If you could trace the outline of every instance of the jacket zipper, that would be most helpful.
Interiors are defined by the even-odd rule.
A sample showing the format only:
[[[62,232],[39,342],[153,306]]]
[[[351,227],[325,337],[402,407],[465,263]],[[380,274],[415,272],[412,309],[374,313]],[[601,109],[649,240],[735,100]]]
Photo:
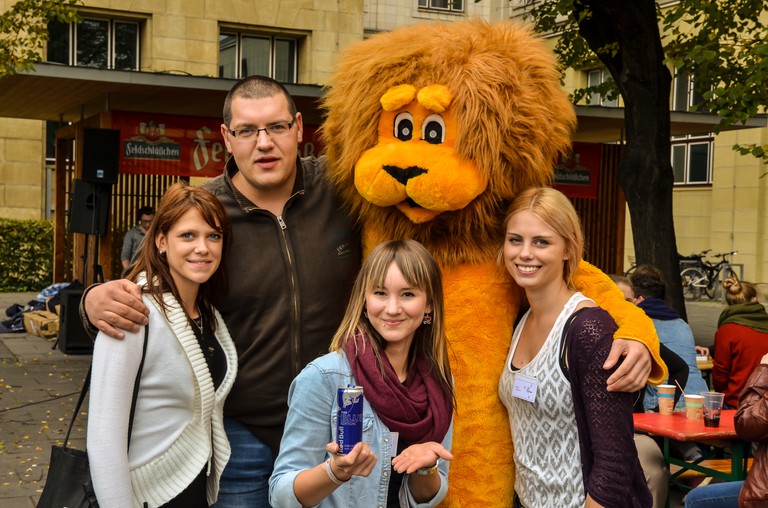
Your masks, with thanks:
[[[293,333],[291,338],[293,375],[297,376],[301,369],[299,335],[299,303],[297,285],[293,259],[291,254],[286,224],[281,214],[276,216],[283,238],[283,242],[288,260],[291,288]]]

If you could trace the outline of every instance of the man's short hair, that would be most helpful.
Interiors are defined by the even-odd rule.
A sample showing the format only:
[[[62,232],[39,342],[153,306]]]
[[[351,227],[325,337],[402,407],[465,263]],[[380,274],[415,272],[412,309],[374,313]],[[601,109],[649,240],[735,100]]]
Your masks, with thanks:
[[[654,266],[650,265],[640,265],[630,276],[631,284],[636,297],[641,296],[645,298],[654,298],[665,299],[665,285],[663,276],[660,270]]]
[[[281,93],[286,99],[291,117],[296,118],[297,110],[294,100],[286,88],[279,82],[269,77],[256,75],[240,79],[230,90],[225,100],[223,110],[223,121],[226,126],[230,128],[232,118],[231,105],[234,98],[239,97],[247,99],[259,99],[272,97]]]
[[[154,215],[155,213],[155,209],[151,206],[146,205],[141,207],[137,210],[136,216],[136,220],[137,222],[141,221],[141,217],[144,215]]]

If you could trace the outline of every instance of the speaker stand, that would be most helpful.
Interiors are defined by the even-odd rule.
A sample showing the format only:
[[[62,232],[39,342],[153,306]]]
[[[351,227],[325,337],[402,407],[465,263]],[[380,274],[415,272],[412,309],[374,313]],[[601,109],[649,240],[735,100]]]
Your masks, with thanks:
[[[89,240],[89,236],[86,232],[84,235],[84,252],[82,257],[83,261],[83,268],[82,272],[83,282],[83,286],[86,287],[88,286],[87,278],[88,264]]]
[[[104,283],[104,278],[103,267],[99,263],[99,257],[100,239],[97,235],[94,251],[93,277],[94,283]],[[84,284],[85,288],[88,286]]]

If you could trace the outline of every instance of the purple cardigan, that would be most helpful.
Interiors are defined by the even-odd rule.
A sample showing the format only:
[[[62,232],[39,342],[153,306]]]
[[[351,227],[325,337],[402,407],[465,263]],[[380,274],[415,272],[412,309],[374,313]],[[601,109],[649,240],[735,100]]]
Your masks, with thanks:
[[[639,461],[633,437],[632,394],[620,392],[608,392],[606,388],[608,378],[616,368],[608,371],[601,368],[609,353],[617,326],[611,316],[600,307],[584,309],[573,321],[569,330],[567,355],[569,368],[565,373],[570,379],[579,438],[585,492],[604,507],[652,507],[652,499]]]

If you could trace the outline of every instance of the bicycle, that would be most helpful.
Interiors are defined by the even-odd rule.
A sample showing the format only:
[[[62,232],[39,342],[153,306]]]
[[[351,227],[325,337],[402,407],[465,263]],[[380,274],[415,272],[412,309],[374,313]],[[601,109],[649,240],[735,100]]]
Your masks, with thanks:
[[[707,249],[699,253],[686,256],[680,256],[681,277],[683,288],[683,295],[686,300],[699,300],[705,293],[709,299],[714,299],[719,288],[719,282],[722,272],[726,271],[722,279],[729,277],[739,278],[731,268],[727,257],[735,255],[739,251],[734,251],[726,253],[713,254],[710,256],[721,259],[716,263],[711,262],[704,259],[711,250]]]
[[[623,274],[623,276],[629,278],[630,275],[637,269],[637,265],[634,257],[632,256],[628,257],[628,259],[630,262],[630,266]]]

